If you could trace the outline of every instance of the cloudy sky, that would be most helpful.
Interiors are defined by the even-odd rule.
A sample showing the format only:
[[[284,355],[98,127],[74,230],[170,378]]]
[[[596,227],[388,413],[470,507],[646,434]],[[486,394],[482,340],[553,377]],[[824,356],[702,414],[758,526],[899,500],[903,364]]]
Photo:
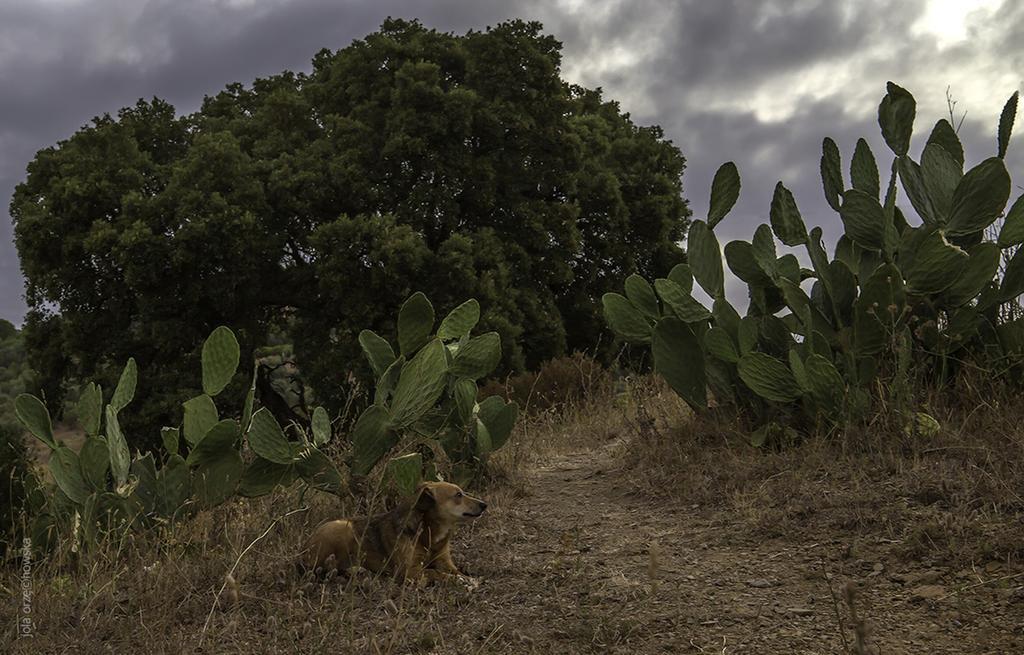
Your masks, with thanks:
[[[821,225],[834,238],[839,221],[823,200],[818,173],[821,139],[832,135],[847,161],[859,136],[867,138],[885,171],[891,158],[878,133],[875,110],[889,79],[909,89],[918,100],[917,136],[911,150],[916,157],[933,122],[947,114],[947,86],[955,99],[957,120],[967,111],[961,132],[970,165],[994,154],[997,117],[1007,97],[1021,86],[1024,67],[1024,4],[1011,0],[446,0],[431,2],[408,0],[0,0],[0,189],[5,215],[0,221],[0,317],[19,323],[24,313],[23,287],[5,209],[34,152],[69,136],[93,117],[153,96],[165,98],[181,112],[195,111],[203,97],[234,81],[245,82],[284,70],[309,70],[310,57],[322,47],[336,49],[377,29],[386,15],[420,19],[429,27],[460,33],[515,17],[540,20],[564,45],[563,78],[591,87],[600,86],[641,124],[659,124],[688,158],[684,189],[697,218],[706,214],[711,179],[720,162],[735,160],[744,183],[738,206],[718,229],[720,241],[750,237],[756,224],[766,221],[772,189],[780,178],[793,192],[808,225]],[[1024,143],[1011,143],[1008,165],[1017,186],[1024,182]]]

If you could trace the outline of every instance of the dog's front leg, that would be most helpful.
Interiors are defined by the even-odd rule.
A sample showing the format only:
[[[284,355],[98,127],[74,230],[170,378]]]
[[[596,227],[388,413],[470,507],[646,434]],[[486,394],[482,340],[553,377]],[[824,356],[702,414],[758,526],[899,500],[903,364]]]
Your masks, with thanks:
[[[433,556],[428,567],[441,574],[448,575],[461,575],[461,573],[453,562],[450,551],[449,544],[445,543]]]
[[[400,582],[410,584],[414,586],[421,587],[427,583],[428,579],[425,568],[421,562],[414,562],[406,561],[395,567],[394,575]]]

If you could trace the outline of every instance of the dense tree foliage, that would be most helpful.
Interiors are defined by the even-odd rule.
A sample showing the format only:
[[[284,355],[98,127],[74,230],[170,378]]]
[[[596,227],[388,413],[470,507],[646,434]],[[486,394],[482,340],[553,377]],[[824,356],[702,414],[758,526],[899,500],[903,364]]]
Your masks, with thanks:
[[[12,401],[19,394],[36,386],[36,376],[30,367],[27,355],[24,334],[15,329],[14,325],[0,318],[0,425],[15,425],[17,421]]]
[[[505,370],[528,367],[573,348],[594,349],[603,326],[598,299],[631,271],[659,277],[684,258],[676,243],[683,237],[689,213],[680,188],[684,159],[657,127],[639,127],[597,91],[566,84],[560,77],[560,43],[535,24],[516,21],[460,36],[432,31],[415,22],[388,20],[379,31],[343,49],[317,53],[310,74],[286,72],[245,86],[236,83],[205,101],[197,113],[179,118],[169,104],[155,99],[95,120],[69,139],[38,153],[11,204],[30,307],[28,342],[54,390],[67,376],[100,376],[108,391],[127,356],[134,355],[148,374],[139,395],[146,424],[177,418],[166,394],[184,399],[182,367],[197,369],[196,349],[213,326],[227,323],[249,349],[261,343],[271,325],[287,319],[299,360],[322,401],[337,403],[345,391],[346,372],[363,366],[355,336],[362,327],[390,334],[397,306],[414,291],[425,290],[443,313],[469,296],[480,300],[489,328],[501,334]]]

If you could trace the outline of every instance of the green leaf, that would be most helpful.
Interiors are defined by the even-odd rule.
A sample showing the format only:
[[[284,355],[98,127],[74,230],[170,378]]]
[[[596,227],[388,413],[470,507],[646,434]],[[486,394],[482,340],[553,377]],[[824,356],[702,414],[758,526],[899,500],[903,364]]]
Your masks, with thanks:
[[[822,228],[816,227],[811,230],[806,246],[811,263],[817,276],[831,296],[832,288],[828,273],[829,262],[827,254],[822,243]]]
[[[398,436],[391,427],[393,423],[387,409],[379,405],[372,405],[364,411],[354,426],[352,436],[352,444],[353,448],[351,469],[353,474],[360,475],[367,475],[383,455],[387,453],[398,441]]]
[[[422,292],[417,292],[404,303],[400,310],[398,320],[398,338],[401,354],[409,358],[427,343],[430,339],[435,317],[432,305]]]
[[[202,351],[202,380],[204,393],[212,397],[220,393],[229,383],[236,372],[240,356],[239,344],[233,332],[225,326],[218,326],[210,335],[204,343]]]
[[[863,138],[859,138],[856,144],[850,171],[853,188],[861,191],[877,199],[880,195],[880,184],[877,164],[869,145]]]
[[[911,137],[916,110],[916,103],[912,95],[901,87],[891,82],[887,82],[887,93],[880,103],[878,111],[878,120],[883,137],[890,148],[898,157],[907,154]]]
[[[690,267],[686,264],[677,264],[672,269],[666,278],[676,283],[682,290],[688,294],[692,294],[693,280],[693,276]]]
[[[998,129],[998,158],[1004,158],[1006,153],[1008,144],[1011,134],[1017,110],[1019,92],[1015,91],[1005,104],[1001,114]]]
[[[381,377],[390,365],[394,362],[396,358],[391,346],[387,341],[370,330],[365,329],[360,332],[358,339],[362,349],[370,364],[376,378]]]
[[[497,366],[501,358],[501,347],[499,335],[495,332],[490,332],[472,338],[460,347],[452,362],[450,372],[453,376],[469,378],[475,380],[482,378],[490,374]],[[444,361],[439,365],[443,377],[444,369]],[[401,378],[398,386],[401,388]],[[397,405],[397,391],[396,393],[396,407]]]
[[[317,406],[314,410],[311,423],[311,426],[314,438],[314,445],[319,447],[325,444],[330,440],[332,432],[331,429],[331,423],[326,410],[321,406]]]
[[[159,489],[154,459],[152,453],[147,453],[146,455],[134,460],[131,464],[130,471],[137,481],[133,496],[136,501],[141,504],[141,510],[143,514],[151,514],[157,505]]]
[[[962,172],[960,167],[953,158],[943,147],[934,143],[927,144],[922,155],[921,172],[924,186],[930,199],[936,221],[941,224],[945,224],[948,220],[952,207],[954,192],[962,177]]]
[[[493,450],[491,438],[486,426],[481,420],[477,419],[473,422],[472,433],[476,456],[484,460]]]
[[[226,449],[220,451],[214,456],[204,459],[201,465],[196,469],[194,477],[194,489],[196,498],[202,507],[208,508],[215,506],[229,499],[235,492],[244,470],[244,464],[238,451],[234,449]]]
[[[662,375],[671,388],[696,410],[706,409],[707,397],[703,350],[699,341],[689,326],[679,319],[669,317],[659,321],[655,328],[652,343],[652,348],[655,371]]]
[[[321,451],[311,445],[307,444],[297,450],[295,467],[298,474],[313,488],[339,495],[345,491],[345,483],[340,473],[331,460]]]
[[[1002,159],[994,157],[985,160],[967,172],[957,186],[953,195],[952,206],[946,232],[948,236],[961,236],[980,231],[989,226],[1002,212],[1009,198],[1011,189],[1011,181]]]
[[[940,224],[935,213],[921,167],[908,156],[902,156],[897,161],[899,176],[906,194],[915,210],[921,218],[923,222],[929,225]]]
[[[852,271],[857,271],[859,267],[859,260],[862,250],[853,243],[851,239],[844,233],[837,240],[833,255],[834,259],[843,262]]]
[[[51,419],[46,406],[37,398],[30,394],[21,393],[17,396],[14,403],[16,416],[26,429],[49,447],[54,450],[58,445],[53,435]]]
[[[738,340],[739,327],[741,319],[737,312],[724,297],[719,299],[715,299],[712,310],[712,314],[714,321],[714,325],[723,329],[735,340]]]
[[[454,385],[452,394],[454,398],[459,417],[463,424],[467,424],[472,417],[478,392],[477,384],[474,380],[463,378],[458,378]]]
[[[204,394],[193,398],[183,403],[184,411],[184,423],[183,428],[186,441],[192,446],[199,442],[206,434],[210,428],[218,422],[219,418],[217,410],[213,400],[210,396]]]
[[[738,342],[741,355],[751,352],[758,342],[759,325],[756,317],[749,315],[740,320],[738,335]]]
[[[411,496],[414,492],[422,479],[423,462],[421,453],[411,453],[389,460],[385,470],[385,476],[399,493],[405,496]]]
[[[107,444],[109,451],[111,473],[114,479],[116,487],[120,488],[127,482],[130,465],[130,454],[126,440],[120,428],[116,409],[111,405],[107,405],[106,410],[107,436]]]
[[[651,325],[642,315],[636,307],[625,297],[616,293],[606,293],[602,298],[602,302],[605,318],[609,326],[616,335],[629,342],[642,344],[650,343],[652,330]]]
[[[770,207],[770,221],[772,229],[777,237],[785,244],[789,246],[795,246],[805,243],[807,239],[807,231],[793,196],[791,192],[780,181],[776,185]]]
[[[416,422],[428,409],[434,405],[445,388],[446,377],[448,370],[444,346],[439,339],[434,339],[421,349],[403,370],[394,394],[391,410],[391,416],[395,427],[405,428]],[[487,352],[493,352],[495,333],[488,333],[472,340],[462,348],[452,365],[452,375],[468,377],[487,367],[494,357]],[[479,345],[470,350],[470,345],[476,340]],[[468,371],[468,376],[456,371]],[[460,358],[464,358],[462,364],[458,363]]]
[[[893,264],[885,264],[878,267],[862,285],[860,295],[855,303],[854,320],[854,343],[857,357],[867,357],[881,352],[886,346],[894,324],[902,315],[905,302],[905,292],[899,270]]]
[[[968,255],[961,249],[949,243],[939,231],[932,231],[921,243],[915,256],[913,265],[907,274],[907,292],[922,295],[936,294],[946,290],[961,276],[967,263]]]
[[[102,398],[102,390],[97,384],[90,382],[83,390],[76,405],[76,409],[79,423],[88,436],[97,436],[100,430],[103,411]]]
[[[997,245],[989,242],[984,242],[973,247],[969,252],[969,257],[961,275],[956,278],[952,284],[946,291],[946,303],[951,307],[958,307],[966,304],[976,297],[993,279],[997,271],[1000,262],[1001,252]]]
[[[627,299],[638,309],[645,315],[651,319],[656,320],[660,318],[661,314],[657,298],[651,285],[642,277],[636,274],[631,274],[625,281],[625,290]]]
[[[702,221],[697,220],[692,222],[689,229],[687,249],[688,261],[696,280],[708,295],[714,298],[724,296],[724,275],[719,244],[712,230]]]
[[[863,248],[880,251],[883,247],[884,231],[886,221],[884,211],[878,200],[856,189],[851,189],[844,193],[840,214],[845,227],[846,235],[855,243]]]
[[[174,427],[161,427],[161,438],[164,448],[169,454],[173,455],[177,454],[179,450],[180,432],[178,428]]]
[[[752,254],[760,269],[766,273],[773,281],[779,277],[777,253],[771,228],[765,224],[760,224],[755,231],[752,242]]]
[[[113,394],[110,405],[114,407],[115,412],[118,412],[130,403],[134,396],[137,383],[137,366],[134,358],[130,358],[123,370]]]
[[[464,302],[450,312],[442,321],[436,335],[443,340],[459,339],[469,334],[479,321],[480,315],[480,305],[474,298]]]
[[[712,184],[710,204],[707,223],[708,227],[713,228],[725,217],[735,204],[738,198],[741,186],[740,179],[736,165],[732,161],[722,164],[716,172]]]
[[[291,485],[295,478],[296,474],[295,466],[291,464],[279,464],[257,457],[245,470],[238,486],[238,494],[247,497],[257,497],[269,494],[279,486],[286,488]]]
[[[704,321],[710,318],[711,314],[708,310],[689,294],[684,292],[677,284],[668,279],[657,279],[654,284],[659,296],[678,318],[686,322],[695,322]]]
[[[940,119],[935,125],[926,143],[930,144],[934,143],[944,148],[957,164],[962,173],[964,162],[964,154],[962,145],[954,129],[946,119]]]
[[[86,437],[79,454],[79,463],[84,481],[94,490],[104,492],[107,488],[107,473],[110,463],[110,456],[106,440],[101,436]]]
[[[732,338],[724,329],[717,327],[711,327],[704,336],[704,346],[708,353],[717,358],[730,363],[737,363],[740,357],[735,344]]]
[[[280,425],[268,409],[262,408],[253,415],[248,437],[249,446],[257,455],[264,459],[277,464],[288,464],[293,461],[291,446]]]
[[[762,269],[754,255],[753,244],[740,240],[735,240],[726,244],[724,251],[725,257],[730,270],[741,280],[752,286],[768,286],[773,282],[766,272]]]
[[[1006,248],[1018,245],[1024,242],[1024,194],[1022,194],[1013,204],[1007,213],[999,233],[998,240],[998,245],[1002,248]]]
[[[157,498],[155,510],[160,516],[171,517],[190,499],[192,493],[189,469],[183,458],[179,455],[171,455],[165,465],[157,473]]]
[[[199,466],[206,462],[219,458],[226,450],[236,450],[236,443],[240,436],[239,424],[231,419],[225,419],[212,426],[197,444],[193,448],[186,460],[190,466]]]
[[[374,395],[374,403],[385,406],[396,388],[406,361],[404,356],[399,356],[388,368],[378,380]]]
[[[480,403],[477,416],[487,428],[491,443],[492,450],[498,450],[506,443],[514,428],[518,415],[518,405],[514,402],[505,403],[499,396],[490,396]]]
[[[808,383],[810,395],[819,408],[827,412],[829,418],[835,419],[837,414],[841,411],[846,393],[846,385],[841,375],[830,360],[818,354],[810,354],[804,363],[804,368]]]
[[[1007,265],[1004,274],[1000,288],[1000,292],[999,296],[1002,302],[1008,302],[1014,300],[1024,292],[1024,246],[1016,252]]]
[[[49,464],[55,481],[62,492],[70,499],[78,504],[82,504],[90,493],[89,487],[82,475],[78,456],[69,447],[59,444],[51,453]]]
[[[810,301],[805,292],[796,284],[787,279],[779,280],[779,288],[787,305],[795,315],[799,316],[803,320],[810,320],[812,324],[808,327],[829,336],[833,336],[834,331],[830,323]],[[788,345],[788,340],[785,344],[780,342],[780,350],[784,350]]]
[[[827,137],[823,140],[820,167],[825,199],[834,210],[838,212],[840,208],[840,201],[845,188],[845,184],[842,176],[840,151],[834,141]]]
[[[831,289],[829,293],[834,308],[839,312],[841,317],[848,317],[850,313],[857,294],[857,282],[853,273],[844,262],[836,260],[829,263],[827,276],[831,281]]]
[[[807,376],[805,365],[796,347],[787,352],[790,368],[799,387],[805,392],[810,392],[810,382]]]
[[[738,370],[741,380],[753,391],[763,398],[778,402],[791,402],[800,398],[802,392],[793,374],[786,364],[768,355],[758,352],[748,352],[741,357],[738,364]]]

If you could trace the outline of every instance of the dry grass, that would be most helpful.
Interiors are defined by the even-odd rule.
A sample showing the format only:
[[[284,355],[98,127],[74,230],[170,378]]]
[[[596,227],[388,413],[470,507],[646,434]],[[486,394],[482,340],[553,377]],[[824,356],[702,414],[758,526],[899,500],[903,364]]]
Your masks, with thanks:
[[[509,628],[499,628],[500,606],[488,609],[495,618],[484,620],[470,610],[478,593],[462,584],[415,589],[369,575],[323,585],[296,576],[291,564],[311,529],[324,519],[380,510],[392,500],[378,485],[375,492],[357,499],[312,492],[302,497],[297,488],[260,499],[233,501],[168,527],[114,536],[97,549],[75,554],[63,548],[46,561],[36,561],[32,572],[34,639],[13,642],[14,652],[206,652],[210,653],[297,652],[385,653],[486,652],[498,629],[510,635]],[[565,448],[582,448],[614,436],[614,416],[619,413],[608,395],[537,413],[520,422],[508,446],[495,456],[479,491],[491,503],[486,519],[463,528],[455,545],[455,559],[468,575],[498,581],[509,568],[509,550],[501,544],[511,537],[504,510],[524,493],[522,472]],[[20,570],[6,569],[0,581],[4,593],[20,599]],[[536,579],[513,581],[497,603],[508,603],[531,595],[525,587],[517,592],[515,585],[535,585]],[[0,604],[0,623],[13,627],[19,603]],[[0,644],[13,637],[13,630],[0,633]],[[530,653],[527,630],[519,643]]]
[[[323,519],[376,509],[390,501],[384,492],[346,499],[294,490],[202,512],[176,526],[112,539],[96,551],[74,554],[62,552],[32,570],[35,639],[13,643],[13,652],[647,653],[646,652],[838,652],[842,641],[865,648],[857,625],[871,624],[880,638],[897,636],[886,652],[962,652],[927,648],[939,641],[927,635],[934,620],[977,625],[976,641],[998,634],[991,643],[1016,643],[990,626],[970,623],[990,613],[990,596],[978,595],[999,585],[1007,604],[1017,588],[1016,568],[1024,557],[1024,410],[1009,405],[940,416],[945,430],[927,442],[879,432],[813,438],[786,451],[760,451],[746,445],[743,425],[692,418],[682,402],[654,378],[631,381],[631,395],[616,395],[610,387],[560,410],[533,412],[491,462],[490,473],[474,490],[490,502],[487,516],[459,532],[453,557],[479,587],[464,584],[411,588],[369,575],[322,584],[300,578],[289,567],[309,531]],[[929,615],[926,605],[908,605],[900,582],[891,582],[890,571],[943,575],[952,595],[962,591],[951,583],[956,568],[977,569],[981,575],[960,581],[963,591],[954,619]],[[838,606],[842,580],[857,580],[857,618]],[[0,585],[15,598],[20,585],[18,571],[4,570]],[[786,578],[785,586],[751,588],[751,577]],[[0,621],[10,627],[21,605],[0,604]],[[804,613],[809,598],[821,598],[828,610]],[[960,648],[958,635],[942,643]],[[871,578],[882,561],[885,575]]]
[[[642,408],[633,429],[637,436],[623,452],[630,480],[643,494],[734,511],[738,524],[750,533],[767,539],[796,534],[869,534],[892,541],[899,556],[960,567],[996,560],[1012,564],[1024,560],[1024,407],[1005,395],[1001,404],[991,400],[950,405],[949,396],[931,395],[925,406],[946,408],[935,413],[943,429],[933,437],[909,436],[882,420],[866,428],[810,438],[791,448],[759,450],[748,445],[748,428],[722,415],[691,419],[678,399],[653,381],[640,396]]]

